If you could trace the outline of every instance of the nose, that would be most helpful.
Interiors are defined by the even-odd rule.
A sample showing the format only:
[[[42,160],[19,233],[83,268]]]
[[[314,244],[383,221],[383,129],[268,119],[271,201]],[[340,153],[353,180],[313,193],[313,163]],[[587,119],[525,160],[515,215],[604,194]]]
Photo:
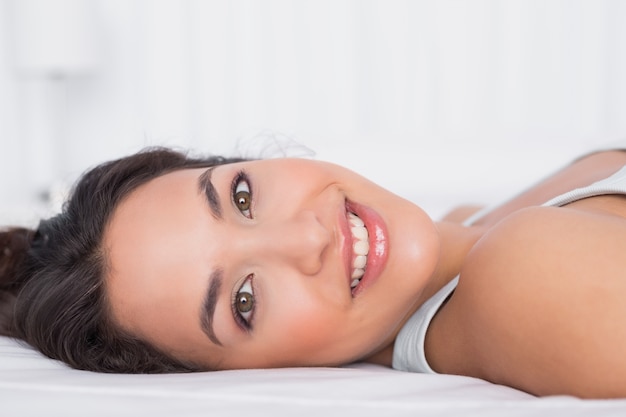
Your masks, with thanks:
[[[319,272],[322,267],[323,254],[331,240],[331,234],[319,221],[314,212],[310,211],[301,211],[287,219],[263,224],[251,233],[250,239],[245,239],[250,246],[248,253],[253,256],[258,255],[261,262],[283,262],[298,269],[302,273],[308,275],[314,275]]]

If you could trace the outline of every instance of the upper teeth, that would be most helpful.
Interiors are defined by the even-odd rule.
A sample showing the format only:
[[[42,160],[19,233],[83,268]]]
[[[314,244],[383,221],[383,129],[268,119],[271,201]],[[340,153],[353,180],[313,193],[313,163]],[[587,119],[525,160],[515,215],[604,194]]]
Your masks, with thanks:
[[[363,277],[367,261],[367,256],[369,252],[369,235],[363,221],[359,217],[352,213],[348,213],[348,218],[350,223],[353,240],[353,247],[354,257],[352,266],[353,268],[351,276],[352,280],[351,284],[351,288],[356,287],[359,283],[361,278]]]

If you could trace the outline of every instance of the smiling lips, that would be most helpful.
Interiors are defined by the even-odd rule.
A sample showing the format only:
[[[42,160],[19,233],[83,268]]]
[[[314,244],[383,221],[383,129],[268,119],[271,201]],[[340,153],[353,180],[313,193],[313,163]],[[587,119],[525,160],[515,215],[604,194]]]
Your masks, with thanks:
[[[351,288],[355,288],[359,283],[364,274],[367,263],[367,256],[369,252],[369,234],[364,223],[356,214],[349,212],[348,215],[353,242],[353,256],[351,278]]]
[[[385,222],[376,211],[366,206],[350,201],[346,201],[345,211],[346,221],[343,225],[346,240],[351,246],[344,246],[345,260],[349,275],[348,279],[352,296],[355,297],[376,282],[385,267],[389,253],[388,242],[388,233]]]

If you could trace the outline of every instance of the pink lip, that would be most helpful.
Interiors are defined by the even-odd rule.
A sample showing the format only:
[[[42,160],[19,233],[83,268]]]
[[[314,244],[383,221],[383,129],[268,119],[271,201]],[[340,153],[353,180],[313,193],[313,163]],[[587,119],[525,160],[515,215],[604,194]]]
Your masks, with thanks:
[[[346,207],[346,211],[342,211],[340,215],[340,222],[339,222],[343,238],[342,253],[344,264],[348,282],[348,289],[352,281],[351,275],[352,271],[353,243],[353,239],[351,231],[347,213],[350,210]]]
[[[388,232],[385,224],[383,220],[377,212],[370,208],[353,202],[348,201],[346,204],[346,210],[355,214],[362,219],[369,233],[369,241],[370,249],[364,275],[361,279],[359,284],[352,290],[352,296],[355,297],[376,282],[385,266],[388,256]],[[343,250],[344,260],[348,274],[348,281],[350,286],[351,280],[353,251],[352,248],[353,245],[352,236],[346,216],[341,225],[345,239]]]

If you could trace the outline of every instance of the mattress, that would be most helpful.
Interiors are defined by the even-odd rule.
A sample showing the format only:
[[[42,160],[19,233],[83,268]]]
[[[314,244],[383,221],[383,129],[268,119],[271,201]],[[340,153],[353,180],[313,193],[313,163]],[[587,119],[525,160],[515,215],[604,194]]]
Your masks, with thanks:
[[[309,416],[482,416],[626,416],[626,400],[585,400],[564,396],[538,398],[511,388],[468,377],[406,373],[375,365],[357,364],[339,368],[297,368],[208,372],[190,374],[140,375],[101,374],[71,369],[63,364],[44,357],[36,351],[6,337],[0,337],[0,416],[152,416]]]

